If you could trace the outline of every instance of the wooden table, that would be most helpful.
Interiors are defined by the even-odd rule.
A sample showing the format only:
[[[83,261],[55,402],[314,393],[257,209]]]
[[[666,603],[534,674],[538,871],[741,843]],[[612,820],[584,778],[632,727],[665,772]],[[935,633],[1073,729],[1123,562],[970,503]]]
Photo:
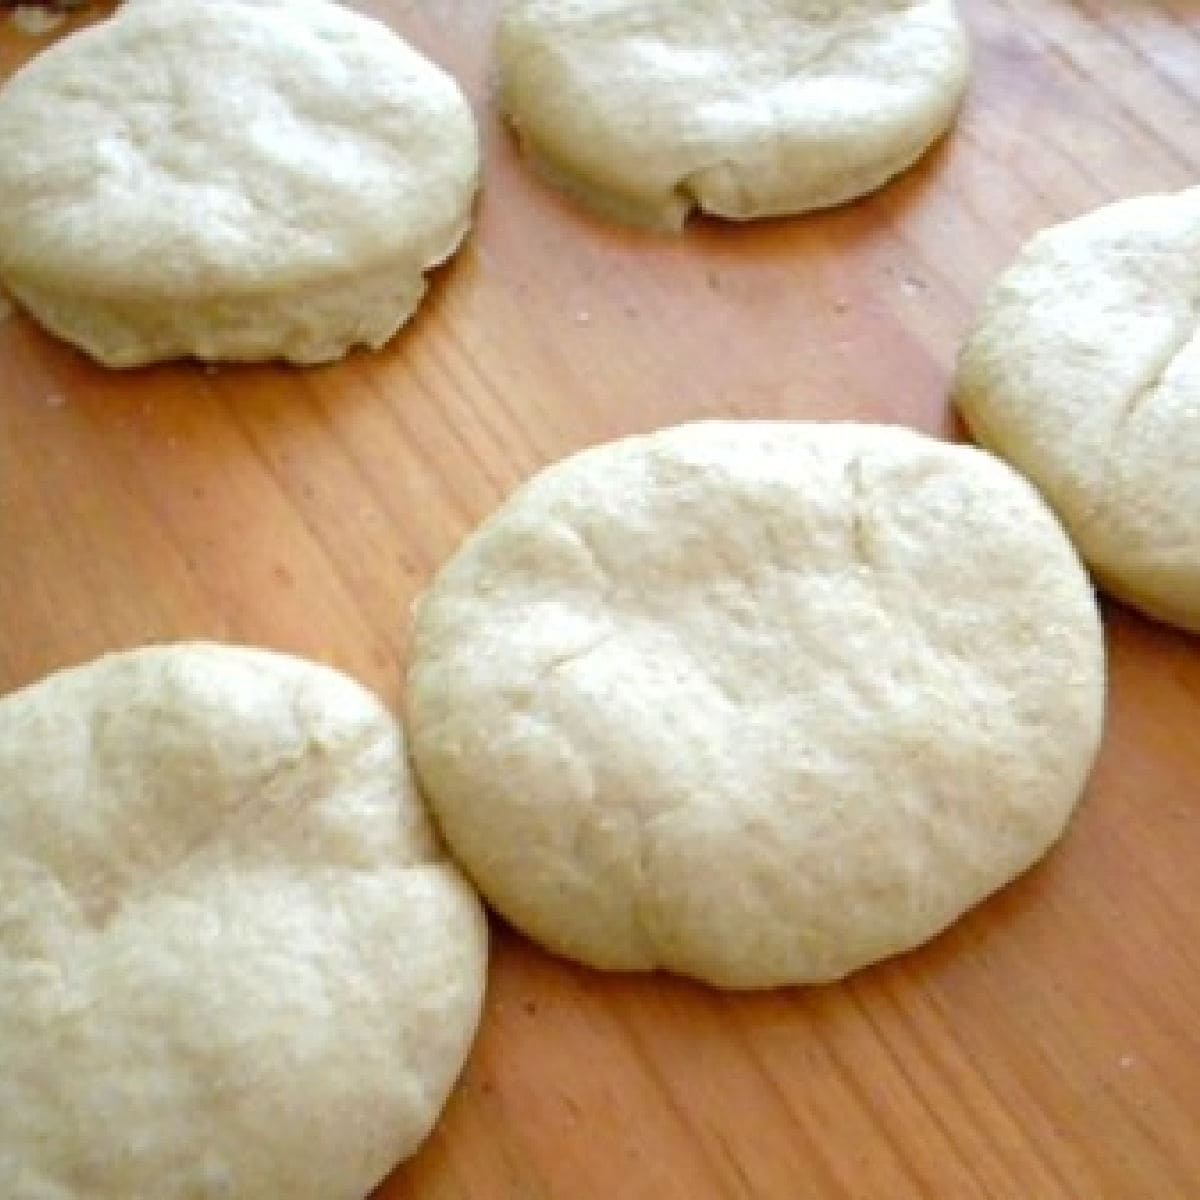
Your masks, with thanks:
[[[956,131],[922,165],[872,199],[825,215],[738,228],[701,220],[678,238],[612,229],[563,202],[524,172],[491,104],[489,45],[495,5],[464,0],[364,4],[457,74],[471,94],[486,137],[487,171],[475,234],[435,282],[417,321],[382,352],[316,370],[179,366],[109,373],[15,316],[0,324],[0,687],[8,689],[104,651],[162,639],[206,637],[265,644],[333,662],[399,705],[409,605],[467,530],[536,467],[602,439],[702,416],[876,418],[955,436],[946,387],[957,346],[987,283],[1036,228],[1119,196],[1188,185],[1200,179],[1200,6],[1192,0],[963,0],[975,41],[975,77]],[[670,979],[607,977],[558,962],[498,927],[485,1020],[467,1071],[431,1141],[378,1194],[391,1200],[702,1200],[707,1197],[1010,1200],[1161,1200],[1200,1197],[1200,642],[1108,606],[1111,694],[1106,746],[1070,835],[1046,862],[926,948],[827,988],[731,996]],[[7,72],[38,45],[4,25],[0,69]]]

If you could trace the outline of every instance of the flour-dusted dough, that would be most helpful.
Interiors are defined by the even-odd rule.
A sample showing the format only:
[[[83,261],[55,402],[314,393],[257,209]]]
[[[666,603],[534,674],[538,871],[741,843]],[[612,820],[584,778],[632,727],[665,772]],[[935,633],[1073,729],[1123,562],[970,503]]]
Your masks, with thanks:
[[[890,427],[715,422],[686,426],[585,451],[537,475],[473,535],[432,584],[416,616],[407,703],[411,751],[430,804],[457,858],[501,914],[549,948],[606,969],[669,969],[725,986],[751,987],[832,979],[924,941],[1039,858],[1061,832],[1079,796],[1101,736],[1104,667],[1100,624],[1089,581],[1061,528],[1030,485],[993,456]]]
[[[949,125],[966,83],[968,56],[967,36],[949,0],[564,0],[508,0],[501,19],[498,41],[503,104],[528,153],[550,178],[614,218],[665,228],[679,228],[693,207],[734,220],[770,216],[833,206],[872,191],[912,164]]]
[[[463,1063],[481,1011],[487,933],[477,897],[443,855],[412,784],[397,723],[363,688],[327,668],[263,651],[186,643],[116,655],[58,674],[0,701],[0,1194],[9,1200],[359,1200],[427,1135]]]
[[[1042,489],[1105,590],[1158,618],[1200,633],[1200,187],[1176,194],[1143,197],[1110,205],[1035,236],[993,289],[960,358],[955,393],[956,404],[977,439],[1010,461]]]
[[[122,367],[178,356],[239,360],[282,358],[304,363],[334,359],[359,344],[380,347],[409,318],[425,290],[425,273],[453,253],[468,226],[479,169],[478,139],[469,106],[455,82],[378,22],[331,3],[247,3],[240,0],[173,0],[127,4],[108,20],[69,37],[29,62],[0,93],[0,279],[39,321],[108,365]]]

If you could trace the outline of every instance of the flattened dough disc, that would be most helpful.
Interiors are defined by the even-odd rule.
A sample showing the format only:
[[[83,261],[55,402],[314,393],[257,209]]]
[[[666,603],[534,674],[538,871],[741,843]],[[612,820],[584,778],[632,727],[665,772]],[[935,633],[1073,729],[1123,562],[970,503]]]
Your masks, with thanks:
[[[380,346],[410,317],[425,290],[425,273],[453,253],[467,227],[479,169],[478,141],[470,108],[455,82],[382,25],[341,6],[312,0],[302,3],[174,0],[124,5],[112,18],[63,40],[31,61],[0,91],[0,279],[38,321],[108,365],[123,367],[178,356],[241,360],[281,358],[303,363],[335,359],[355,345]]]
[[[11,1200],[205,1200],[281,1197],[291,1200],[360,1200],[428,1134],[462,1065],[479,1019],[485,974],[486,928],[476,894],[445,858],[416,794],[395,719],[360,686],[325,667],[262,651],[198,643],[120,653],[56,675],[0,700],[0,1193]]]
[[[1036,235],[994,287],[959,359],[955,402],[975,437],[1028,475],[1054,507],[1103,588],[1154,617],[1200,633],[1200,187],[1177,194],[1147,196],[1110,205]]]
[[[1078,799],[1101,735],[1104,667],[1100,625],[1089,581],[1060,525],[1024,479],[989,454],[889,427],[715,422],[685,426],[584,451],[536,475],[469,539],[428,590],[415,622],[407,704],[413,758],[435,815],[460,862],[502,914],[546,947],[605,969],[669,969],[735,988],[828,980],[924,941],[1039,858],[1059,835]]]
[[[912,164],[951,123],[967,77],[967,37],[950,0],[597,0],[508,0],[501,19],[498,42],[503,104],[529,154],[546,174],[595,208],[623,221],[677,229],[694,206],[712,214],[740,220],[830,207],[872,191]]]

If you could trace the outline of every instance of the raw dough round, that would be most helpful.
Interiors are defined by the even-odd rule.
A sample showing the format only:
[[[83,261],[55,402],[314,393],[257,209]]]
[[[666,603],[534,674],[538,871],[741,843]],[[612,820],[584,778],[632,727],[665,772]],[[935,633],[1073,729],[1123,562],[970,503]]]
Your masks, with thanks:
[[[486,930],[478,898],[444,857],[413,786],[397,723],[361,686],[327,668],[259,650],[187,643],[120,654],[55,675],[0,701],[0,1195],[17,1200],[103,1200],[286,1197],[290,1200],[359,1200],[426,1136],[462,1066],[479,1018],[485,972]]]
[[[955,393],[956,404],[977,439],[1009,460],[1039,487],[1064,523],[1103,588],[1154,617],[1200,633],[1200,187],[1177,194],[1149,196],[1116,203],[1035,236],[994,288],[960,358]]]
[[[358,344],[381,347],[413,313],[425,289],[424,273],[452,254],[468,227],[479,167],[478,139],[469,106],[454,81],[374,20],[329,3],[248,3],[231,0],[176,0],[124,5],[111,19],[69,37],[32,60],[0,93],[0,278],[38,321],[110,366],[125,367],[165,358],[331,360]]]
[[[1103,710],[1103,644],[1091,585],[1063,531],[1030,485],[992,456],[890,427],[719,422],[685,426],[580,453],[536,476],[473,536],[433,583],[416,616],[408,696],[410,747],[431,807],[459,861],[502,915],[547,947],[603,969],[668,969],[734,988],[829,980],[924,941],[1039,858],[1064,829],[1097,749]]]
[[[966,82],[968,38],[949,0],[596,0],[508,0],[498,33],[502,102],[528,154],[551,179],[617,220],[678,229],[693,207],[733,220],[765,217],[833,206],[868,193],[910,166],[951,123]]]

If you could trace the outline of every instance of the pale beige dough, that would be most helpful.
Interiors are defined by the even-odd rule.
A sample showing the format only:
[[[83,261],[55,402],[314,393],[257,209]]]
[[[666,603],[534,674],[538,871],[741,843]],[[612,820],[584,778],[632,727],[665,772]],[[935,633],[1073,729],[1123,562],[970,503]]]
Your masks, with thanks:
[[[597,0],[507,0],[499,25],[498,47],[503,105],[528,153],[548,177],[611,217],[645,225],[677,229],[694,207],[733,220],[773,216],[837,205],[874,190],[915,162],[952,121],[969,72],[967,36],[950,0]]]
[[[585,451],[538,474],[475,533],[435,579],[416,616],[407,691],[410,746],[430,804],[456,856],[501,914],[548,948],[605,969],[669,969],[733,988],[830,980],[924,941],[1039,858],[1060,834],[1081,792],[1100,738],[1104,687],[1103,645],[1089,581],[1057,521],[1025,481],[992,456],[889,427],[718,422],[686,426]]]
[[[186,643],[119,654],[56,675],[0,700],[0,1191],[7,1200],[359,1200],[428,1134],[463,1063],[481,1013],[487,930],[476,894],[445,858],[413,786],[398,724],[362,687],[327,668],[259,650]]]
[[[467,229],[479,171],[479,144],[469,105],[453,80],[377,21],[329,2],[247,3],[242,0],[174,0],[126,4],[108,20],[70,36],[35,58],[0,91],[0,279],[39,322],[110,366],[125,367],[176,356],[239,360],[281,358],[303,363],[335,359],[357,344],[378,348],[411,316],[426,289],[425,273],[452,254]]]
[[[1036,235],[996,283],[960,356],[954,400],[976,439],[1013,463],[1037,485],[1056,510],[1103,588],[1154,617],[1200,633],[1200,187],[1176,194],[1141,197],[1110,205]]]

